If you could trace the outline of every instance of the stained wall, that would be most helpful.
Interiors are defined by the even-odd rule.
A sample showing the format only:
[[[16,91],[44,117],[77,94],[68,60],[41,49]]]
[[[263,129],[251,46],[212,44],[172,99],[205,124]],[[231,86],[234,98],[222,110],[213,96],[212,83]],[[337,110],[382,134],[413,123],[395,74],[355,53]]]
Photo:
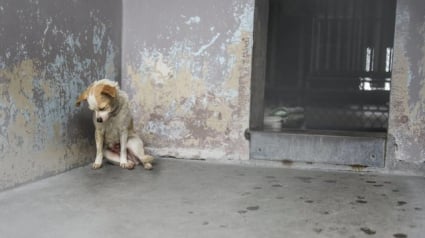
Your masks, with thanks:
[[[244,131],[248,128],[249,114],[252,46],[253,42],[253,24],[254,0],[222,0],[206,1],[186,0],[164,1],[140,0],[123,0],[123,35],[122,84],[125,90],[129,91],[136,119],[135,123],[146,144],[148,151],[158,155],[195,159],[248,159],[248,142],[244,137]]]
[[[0,0],[0,190],[60,172],[90,162],[94,157],[93,131],[89,110],[74,106],[76,96],[93,80],[106,77],[120,81],[123,88],[129,92],[135,118],[135,124],[146,143],[147,149],[154,154],[193,159],[248,159],[248,142],[244,137],[244,131],[248,128],[251,79],[251,60],[253,40],[254,0],[226,0],[204,1],[184,0],[166,1],[134,0],[116,1],[112,0],[70,1],[44,0],[22,1]],[[425,104],[425,27],[424,23],[425,7],[421,0],[399,0],[397,8],[393,75],[389,129],[386,160],[386,168],[424,174]]]
[[[254,0],[210,1],[179,0],[168,2],[141,0],[123,0],[123,38],[122,83],[124,88],[129,91],[136,119],[136,124],[150,151],[156,154],[186,158],[241,159],[248,159],[248,143],[243,136],[244,129],[248,128],[251,73],[251,65]],[[419,0],[399,0],[397,3],[393,75],[386,163],[387,169],[421,174],[425,174],[425,122],[425,79],[424,63],[425,59],[425,4]]]
[[[85,164],[94,157],[93,131],[88,110],[75,107],[75,98],[92,80],[107,77],[119,80],[120,70],[121,24],[122,2],[113,0],[78,0],[68,1],[46,0],[0,0],[0,190],[33,180],[62,172],[71,168]]]
[[[397,0],[394,55],[390,108],[389,133],[387,147],[387,167],[391,169],[417,173],[425,175],[425,2],[420,0]]]

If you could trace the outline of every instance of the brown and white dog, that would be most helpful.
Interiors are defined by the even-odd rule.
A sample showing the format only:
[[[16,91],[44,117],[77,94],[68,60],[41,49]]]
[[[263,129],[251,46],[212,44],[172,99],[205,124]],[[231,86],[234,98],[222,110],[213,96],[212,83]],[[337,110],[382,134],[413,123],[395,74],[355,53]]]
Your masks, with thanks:
[[[93,169],[97,169],[101,167],[103,158],[104,157],[114,164],[118,164],[123,168],[132,169],[141,162],[145,169],[152,169],[152,165],[153,157],[145,154],[143,142],[133,129],[133,123],[127,94],[123,91],[119,89],[118,83],[107,79],[104,79],[93,82],[78,98],[76,104],[78,107],[83,100],[88,102],[89,109],[93,111],[93,120],[95,127],[96,153],[96,157],[92,167]]]

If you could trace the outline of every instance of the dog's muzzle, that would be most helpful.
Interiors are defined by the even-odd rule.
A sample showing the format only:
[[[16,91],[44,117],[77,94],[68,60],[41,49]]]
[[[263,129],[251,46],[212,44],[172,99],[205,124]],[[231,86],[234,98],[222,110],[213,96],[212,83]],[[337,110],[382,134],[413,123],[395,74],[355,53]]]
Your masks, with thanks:
[[[100,117],[99,116],[96,120],[97,122],[102,123],[103,121],[104,120]]]

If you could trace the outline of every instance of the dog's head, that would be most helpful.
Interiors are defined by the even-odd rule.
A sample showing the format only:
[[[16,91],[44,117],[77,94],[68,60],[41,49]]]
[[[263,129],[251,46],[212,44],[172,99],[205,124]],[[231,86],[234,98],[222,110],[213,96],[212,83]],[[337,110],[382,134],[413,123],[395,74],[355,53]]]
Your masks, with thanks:
[[[110,116],[111,112],[115,109],[114,103],[118,93],[119,88],[118,83],[107,79],[102,79],[93,83],[83,92],[81,94],[77,99],[76,106],[80,105],[82,101],[87,101],[90,110],[94,111],[95,115],[96,121],[100,123],[107,121]]]

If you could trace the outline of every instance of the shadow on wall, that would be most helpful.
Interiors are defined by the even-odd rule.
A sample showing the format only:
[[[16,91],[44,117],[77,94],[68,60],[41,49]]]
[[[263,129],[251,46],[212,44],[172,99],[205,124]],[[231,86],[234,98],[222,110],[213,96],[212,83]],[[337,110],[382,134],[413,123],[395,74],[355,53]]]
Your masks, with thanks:
[[[87,110],[80,110],[74,107],[76,97],[90,82],[96,79],[107,77],[118,80],[120,73],[120,60],[122,5],[120,1],[106,0],[82,1],[84,0],[66,1],[47,0],[43,1],[20,1],[6,0],[0,2],[0,40],[1,44],[0,63],[0,190],[42,177],[58,173],[71,168],[85,164],[94,157],[93,142],[93,131],[91,123],[91,116]]]

